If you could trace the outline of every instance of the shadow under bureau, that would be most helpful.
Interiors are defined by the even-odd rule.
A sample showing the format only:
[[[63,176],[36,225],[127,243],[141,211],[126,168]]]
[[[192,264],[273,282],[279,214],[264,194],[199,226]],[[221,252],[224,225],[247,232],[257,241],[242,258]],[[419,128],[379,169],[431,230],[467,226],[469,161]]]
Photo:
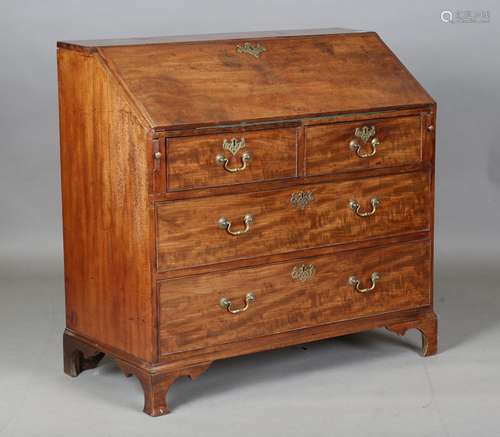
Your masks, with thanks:
[[[170,385],[180,376],[198,377],[214,360],[383,327],[402,335],[412,327],[422,332],[424,356],[437,352],[437,325],[432,296],[435,114],[436,104],[375,33],[332,30],[58,43],[60,126],[66,302],[66,329],[64,335],[64,369],[71,377],[96,366],[105,353],[113,358],[126,375],[136,375],[144,388],[146,413],[155,416],[167,413],[166,394]]]

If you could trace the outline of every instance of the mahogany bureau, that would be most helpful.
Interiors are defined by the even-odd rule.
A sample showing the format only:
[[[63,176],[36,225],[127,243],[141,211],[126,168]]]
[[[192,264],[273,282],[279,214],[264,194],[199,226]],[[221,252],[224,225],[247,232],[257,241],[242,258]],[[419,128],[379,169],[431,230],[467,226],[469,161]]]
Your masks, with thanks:
[[[424,356],[437,353],[437,324],[432,295],[435,125],[436,104],[375,33],[331,30],[58,43],[59,98],[67,326],[64,335],[64,370],[71,377],[96,366],[105,353],[113,357],[125,374],[138,376],[145,393],[145,412],[156,417],[167,413],[166,392],[179,376],[197,377],[215,360],[383,327],[402,335],[412,327],[422,332]]]

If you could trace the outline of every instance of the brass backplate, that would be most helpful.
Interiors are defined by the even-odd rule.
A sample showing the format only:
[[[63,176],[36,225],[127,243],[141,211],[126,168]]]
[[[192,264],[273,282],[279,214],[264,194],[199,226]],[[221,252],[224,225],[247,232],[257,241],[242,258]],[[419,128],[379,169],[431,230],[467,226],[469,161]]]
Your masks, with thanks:
[[[355,129],[355,136],[359,138],[365,143],[373,136],[375,135],[376,131],[375,127],[373,126],[367,127],[369,126],[362,126],[360,129],[359,127]]]
[[[234,157],[238,151],[246,146],[245,139],[246,138],[242,138],[239,140],[235,138],[233,138],[230,140],[224,139],[223,144],[223,149],[228,150]]]

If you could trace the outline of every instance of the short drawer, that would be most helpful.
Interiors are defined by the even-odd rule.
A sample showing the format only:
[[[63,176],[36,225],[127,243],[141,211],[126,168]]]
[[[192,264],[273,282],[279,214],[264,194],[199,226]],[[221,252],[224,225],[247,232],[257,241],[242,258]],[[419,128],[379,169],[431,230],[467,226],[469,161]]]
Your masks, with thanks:
[[[415,164],[421,162],[422,156],[421,116],[417,115],[404,117],[380,119],[366,121],[330,124],[306,127],[305,133],[306,145],[305,172],[309,176],[329,174],[340,172]]]
[[[160,316],[159,336],[161,354],[166,354],[203,348],[234,341],[257,337],[349,319],[430,305],[431,267],[431,245],[427,240],[375,248],[357,250],[258,267],[213,273],[159,282]]]
[[[171,191],[238,184],[296,177],[297,173],[297,131],[294,127],[230,133],[171,138],[167,139],[167,189]]]
[[[419,231],[428,230],[430,223],[430,176],[426,171],[406,174],[378,177],[334,183],[319,183],[281,190],[158,203],[156,212],[157,222],[157,269],[161,271],[289,252],[296,250],[331,245]]]

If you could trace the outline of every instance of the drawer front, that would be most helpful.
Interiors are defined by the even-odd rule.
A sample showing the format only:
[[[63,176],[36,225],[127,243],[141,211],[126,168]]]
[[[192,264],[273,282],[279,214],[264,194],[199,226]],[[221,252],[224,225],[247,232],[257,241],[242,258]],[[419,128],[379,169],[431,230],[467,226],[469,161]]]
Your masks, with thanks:
[[[369,239],[375,237],[394,235],[425,230],[429,230],[429,200],[430,178],[427,172],[419,172],[336,183],[324,183],[305,185],[299,188],[188,200],[181,200],[157,204],[157,267],[160,271],[288,252],[296,250]]]
[[[306,141],[306,176],[330,174],[337,172],[406,165],[419,163],[422,158],[422,148],[421,117],[417,115],[398,118],[392,118],[306,127],[305,135]]]
[[[237,184],[295,177],[297,176],[297,128],[283,128],[255,131],[173,138],[167,139],[167,187],[170,191]]]
[[[202,348],[225,343],[360,317],[430,305],[431,267],[431,245],[427,240],[375,248],[351,251],[259,267],[206,274],[159,282],[160,310],[160,348],[162,354],[166,354]],[[247,302],[247,309],[235,314],[228,312],[244,309]],[[250,292],[254,299],[247,297]]]

